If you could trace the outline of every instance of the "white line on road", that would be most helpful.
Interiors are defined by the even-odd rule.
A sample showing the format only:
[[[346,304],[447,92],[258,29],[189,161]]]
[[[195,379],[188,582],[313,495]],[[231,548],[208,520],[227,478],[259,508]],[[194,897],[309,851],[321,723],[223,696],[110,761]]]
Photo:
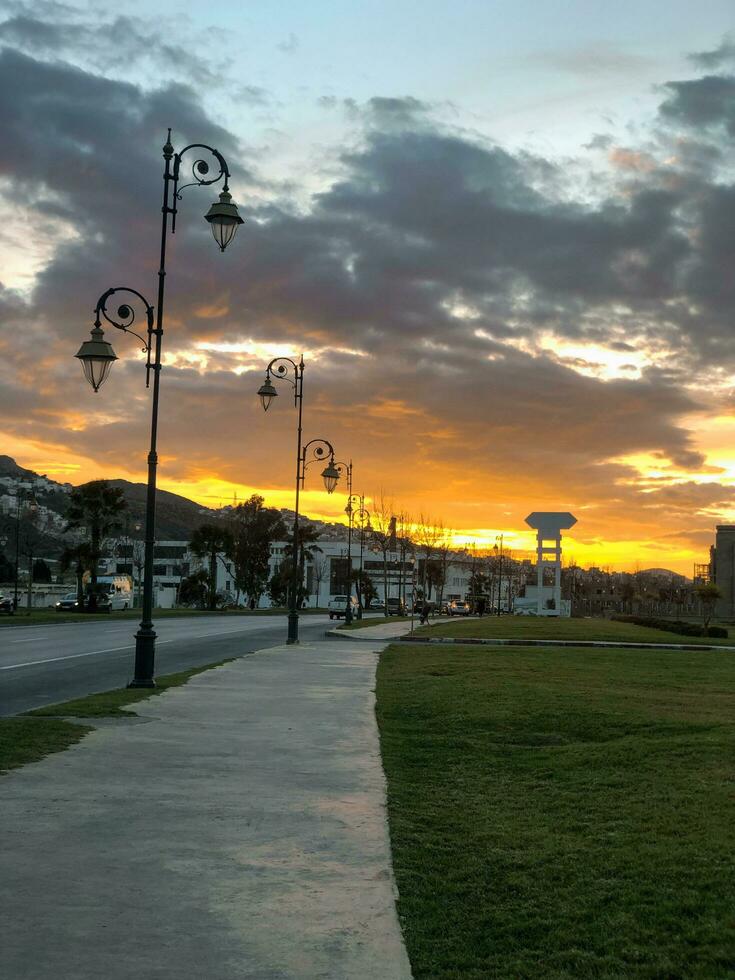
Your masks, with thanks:
[[[48,636],[41,636],[35,637],[25,639],[15,640],[9,641],[13,644],[35,642],[40,639],[48,639]]]
[[[34,661],[20,664],[0,666],[0,670],[8,670],[15,669],[37,665],[63,661],[73,659],[82,658],[105,653],[134,649],[134,644],[127,644],[127,645],[119,647],[100,650],[60,657]],[[173,640],[164,640],[162,641],[157,641],[157,646],[173,642]]]

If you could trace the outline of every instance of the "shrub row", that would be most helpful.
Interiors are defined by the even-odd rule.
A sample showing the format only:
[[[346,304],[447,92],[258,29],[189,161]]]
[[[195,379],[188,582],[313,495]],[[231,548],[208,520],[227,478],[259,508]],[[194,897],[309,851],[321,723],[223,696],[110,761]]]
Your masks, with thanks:
[[[611,618],[616,621],[625,622],[688,636],[707,636],[715,638],[729,638],[728,630],[722,627],[716,626],[705,627],[701,625],[678,620],[674,621],[643,616],[615,614]]]

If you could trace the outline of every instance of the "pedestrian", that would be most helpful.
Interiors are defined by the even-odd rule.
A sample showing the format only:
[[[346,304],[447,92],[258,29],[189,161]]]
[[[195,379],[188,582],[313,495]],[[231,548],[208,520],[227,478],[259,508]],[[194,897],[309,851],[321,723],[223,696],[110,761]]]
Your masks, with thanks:
[[[480,617],[484,614],[485,608],[485,597],[479,597],[477,603],[477,613]]]
[[[431,610],[428,602],[425,599],[421,606],[420,619],[420,624],[424,625],[428,624],[430,612]]]

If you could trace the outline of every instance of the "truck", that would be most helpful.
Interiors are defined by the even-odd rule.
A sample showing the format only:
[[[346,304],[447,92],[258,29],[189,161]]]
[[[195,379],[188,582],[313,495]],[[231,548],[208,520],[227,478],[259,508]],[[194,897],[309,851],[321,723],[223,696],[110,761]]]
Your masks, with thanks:
[[[358,604],[355,596],[350,596],[348,601],[348,595],[335,595],[329,600],[327,608],[330,620],[344,618],[346,614],[347,605],[349,600],[352,610],[353,616],[357,614]]]

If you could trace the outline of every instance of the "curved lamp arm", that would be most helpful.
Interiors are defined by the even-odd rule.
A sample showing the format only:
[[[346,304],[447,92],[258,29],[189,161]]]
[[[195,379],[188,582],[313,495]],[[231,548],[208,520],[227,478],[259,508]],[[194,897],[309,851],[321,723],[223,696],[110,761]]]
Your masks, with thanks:
[[[82,344],[76,356],[81,361],[85,375],[96,393],[101,387],[117,357],[110,343],[104,339],[104,332],[102,328],[102,318],[113,327],[137,338],[143,345],[142,350],[147,354],[146,371],[146,385],[148,387],[151,367],[151,359],[152,336],[159,332],[154,327],[154,309],[144,296],[136,290],[129,287],[112,287],[101,295],[95,307],[95,320],[90,339]],[[144,337],[131,328],[136,319],[135,306],[141,303],[145,309],[147,336]],[[115,293],[126,293],[135,298],[135,304],[129,302],[121,303],[113,316],[107,309],[107,303]]]
[[[298,363],[285,356],[280,356],[271,360],[266,369],[265,381],[258,393],[261,398],[263,406],[266,411],[273,397],[277,394],[272,385],[272,379],[285,381],[291,385],[294,391],[294,404],[298,406],[298,401],[302,394],[304,365],[303,354]],[[289,375],[293,372],[293,378]]]
[[[322,439],[312,439],[304,445],[301,458],[301,487],[304,488],[306,469],[314,462],[322,461],[328,456],[328,465],[322,473],[328,493],[332,493],[336,486],[340,475],[334,464],[334,448],[328,440]],[[311,447],[311,459],[307,458]]]

